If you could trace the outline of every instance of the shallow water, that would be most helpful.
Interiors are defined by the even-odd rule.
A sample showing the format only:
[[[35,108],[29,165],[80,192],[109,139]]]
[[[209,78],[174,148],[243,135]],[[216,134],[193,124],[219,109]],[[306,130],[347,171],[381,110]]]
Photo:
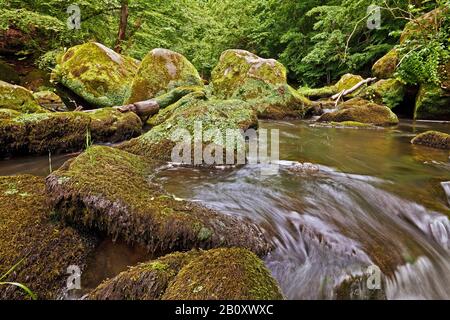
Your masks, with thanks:
[[[397,127],[378,130],[366,129],[312,128],[309,122],[296,121],[292,122],[260,122],[261,128],[280,129],[280,166],[278,175],[263,176],[258,165],[250,165],[228,169],[195,169],[172,167],[160,172],[156,178],[172,193],[178,197],[198,201],[227,214],[247,217],[259,224],[276,248],[266,259],[266,264],[279,282],[284,294],[290,299],[336,299],[336,288],[350,275],[362,274],[370,266],[378,266],[382,272],[383,285],[388,299],[421,298],[439,298],[450,299],[450,254],[449,191],[450,171],[449,152],[409,144],[415,134],[432,129],[450,133],[450,124],[404,121]],[[130,266],[149,257],[139,249],[130,249],[123,245],[105,241],[93,259],[86,275],[90,287],[107,278]],[[0,162],[0,175],[27,173],[46,175],[49,169],[47,157],[13,159]],[[354,282],[350,288],[351,298],[361,298],[371,293]],[[53,170],[72,155],[52,158]],[[307,167],[301,163],[313,163]]]

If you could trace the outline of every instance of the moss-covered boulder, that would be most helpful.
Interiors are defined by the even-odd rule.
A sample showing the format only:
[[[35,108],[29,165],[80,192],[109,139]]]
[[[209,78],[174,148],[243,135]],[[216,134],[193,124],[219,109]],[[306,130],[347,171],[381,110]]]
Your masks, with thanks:
[[[320,88],[309,88],[303,87],[298,89],[298,92],[304,96],[310,99],[314,100],[319,99],[328,98],[338,93],[337,87],[333,85],[331,86],[327,86]]]
[[[33,93],[33,95],[36,100],[40,106],[47,110],[55,112],[56,111],[62,112],[63,111],[68,111],[67,108],[60,97],[55,93],[51,91],[45,90],[47,91],[41,91]]]
[[[348,90],[352,88],[360,82],[364,80],[364,78],[358,75],[348,74],[344,74],[340,79],[335,85],[337,92],[341,92],[345,90]],[[365,86],[361,87],[364,88],[364,87]],[[352,93],[355,94],[357,93]]]
[[[395,49],[393,49],[386,54],[386,55],[381,58],[374,64],[372,68],[372,72],[373,76],[379,79],[388,79],[393,77],[395,73],[397,66],[399,62],[399,52]]]
[[[46,109],[41,108],[33,96],[32,92],[20,86],[10,84],[4,81],[0,81],[0,108],[4,108],[18,111],[24,113],[46,112]]]
[[[217,65],[212,72],[212,76],[211,83],[213,95],[223,99],[235,99],[247,101],[253,101],[253,103],[259,105],[257,112],[260,118],[300,118],[304,117],[307,111],[311,106],[311,102],[287,84],[286,69],[282,64],[273,59],[263,59],[250,52],[242,50],[228,50],[223,52]]]
[[[439,23],[444,17],[448,15],[450,11],[449,7],[444,5],[433,10],[408,23],[405,27],[401,35],[400,41],[401,45],[408,41],[414,41],[419,40],[425,42],[430,39],[432,39],[433,35],[436,31],[437,23]]]
[[[450,90],[444,89],[440,86],[435,84],[427,83],[429,84],[422,84],[420,87],[419,92],[416,98],[416,102],[414,115],[415,119],[442,120],[450,120]]]
[[[126,142],[120,146],[121,149],[150,158],[171,161],[172,150],[178,141],[172,138],[181,130],[186,130],[191,136],[191,146],[195,145],[193,140],[196,127],[196,124],[200,126],[204,133],[209,130],[218,130],[222,138],[222,142],[215,140],[216,145],[225,146],[225,136],[227,130],[233,130],[237,129],[242,130],[257,126],[256,107],[248,102],[240,100],[217,100],[213,98],[209,99],[200,93],[192,93],[163,110],[156,116],[149,121],[154,126],[150,131],[139,137]]]
[[[396,79],[383,79],[369,86],[362,94],[363,97],[368,100],[373,101],[378,104],[385,105],[391,109],[393,109],[399,106],[403,103],[405,99],[406,89],[404,84],[400,81]]]
[[[319,118],[318,122],[336,122],[353,121],[383,126],[386,126],[398,124],[399,121],[396,115],[386,106],[376,104],[360,98],[355,98],[341,104],[337,110],[323,115]]]
[[[76,158],[67,162],[64,166],[47,177],[47,187],[56,214],[73,223],[106,232],[115,238],[119,237],[129,242],[141,244],[153,252],[160,253],[197,248],[208,248],[220,246],[238,246],[247,248],[259,254],[265,254],[269,248],[259,229],[254,225],[234,217],[223,215],[192,202],[178,200],[164,192],[158,185],[152,183],[149,178],[162,164],[120,150],[108,147],[93,146]]]
[[[52,153],[78,151],[82,150],[90,140],[95,143],[118,142],[140,135],[142,128],[142,122],[135,113],[122,113],[111,108],[105,108],[91,112],[67,112],[24,114],[15,113],[10,110],[3,113],[4,117],[0,117],[0,157],[5,157],[9,155],[30,154],[47,154],[50,150]]]
[[[0,59],[0,80],[9,83],[16,84],[20,84],[20,78],[18,72],[10,65],[4,61]]]
[[[252,253],[245,249],[235,248],[223,248],[204,251],[198,251],[194,250],[186,253],[174,253],[153,261],[133,267],[110,280],[106,281],[89,294],[88,299],[109,300],[175,300],[281,300],[283,297],[277,284],[261,260]]]
[[[122,105],[125,99],[129,94],[130,86],[138,68],[138,61],[131,58],[119,54],[101,44],[93,42],[90,42],[70,48],[63,56],[60,62],[54,70],[53,79],[69,89],[92,105],[98,107],[108,107],[116,105]]]
[[[141,63],[132,83],[130,94],[126,103],[132,103],[140,101],[144,101],[166,93],[180,86],[203,86],[203,82],[196,69],[184,56],[176,52],[165,49],[158,48],[151,51],[145,56]]]
[[[11,177],[0,177],[0,275],[4,275],[10,268],[19,263],[12,273],[6,276],[2,281],[18,282],[24,284],[34,292],[39,299],[56,299],[62,296],[63,291],[66,287],[67,269],[70,265],[78,265],[82,271],[86,264],[87,258],[92,251],[96,243],[96,239],[82,234],[72,228],[63,226],[50,215],[52,211],[47,202],[44,178],[23,175]],[[28,297],[23,291],[14,286],[0,285],[0,299],[23,299]]]
[[[422,145],[435,148],[444,149],[450,150],[450,135],[448,134],[436,131],[428,131],[418,135],[414,138],[412,139],[411,143],[414,144],[418,145]]]

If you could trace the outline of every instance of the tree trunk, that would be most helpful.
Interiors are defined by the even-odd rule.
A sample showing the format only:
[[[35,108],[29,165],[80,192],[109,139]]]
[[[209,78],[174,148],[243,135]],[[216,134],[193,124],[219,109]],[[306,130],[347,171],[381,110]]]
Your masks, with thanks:
[[[126,32],[128,21],[129,11],[128,4],[129,0],[122,0],[121,3],[121,8],[120,19],[118,35],[116,44],[115,49],[116,52],[121,53],[122,49],[122,42],[125,40],[126,36]]]

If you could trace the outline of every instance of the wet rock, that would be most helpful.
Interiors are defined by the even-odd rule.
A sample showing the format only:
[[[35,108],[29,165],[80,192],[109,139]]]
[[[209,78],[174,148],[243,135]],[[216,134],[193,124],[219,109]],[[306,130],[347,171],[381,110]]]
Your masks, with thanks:
[[[55,93],[51,91],[41,91],[33,93],[34,98],[36,99],[40,106],[46,109],[47,110],[55,112],[57,111],[59,112],[68,111],[67,108],[60,97]]]
[[[91,42],[70,48],[63,56],[60,62],[55,69],[53,76],[54,79],[94,106],[99,107],[109,107],[117,105],[122,105],[129,92],[132,81],[138,69],[138,61],[126,56],[121,55],[99,43]]]
[[[253,101],[254,105],[258,106],[257,110],[259,118],[270,118],[274,119],[291,118],[303,118],[311,105],[310,101],[287,84],[286,73],[286,68],[280,63],[273,59],[263,59],[247,51],[241,50],[228,50],[223,52],[217,65],[212,72],[211,87],[212,85],[214,95],[222,99],[235,99],[247,101]]]
[[[1,113],[4,115],[0,117],[0,154],[2,158],[9,155],[30,154],[43,154],[61,152],[79,151],[86,147],[87,139],[97,143],[118,142],[139,135],[142,129],[142,122],[135,113],[122,113],[109,107],[92,112],[66,112],[48,113],[20,114],[10,111]]]
[[[256,112],[253,105],[247,102],[240,100],[224,100],[208,99],[201,93],[192,93],[166,108],[149,121],[154,126],[150,131],[139,137],[126,142],[120,146],[120,148],[135,154],[144,156],[148,158],[170,161],[173,149],[177,142],[173,137],[181,130],[185,130],[190,136],[191,146],[193,147],[196,124],[201,124],[201,129],[205,132],[211,129],[219,133],[223,141],[214,140],[217,146],[225,146],[225,141],[226,131],[235,129],[242,130],[257,126]]]
[[[360,98],[355,98],[341,104],[337,111],[327,113],[321,116],[318,121],[321,122],[336,122],[353,121],[367,124],[371,124],[383,126],[386,126],[398,124],[399,121],[396,115],[386,106],[376,104]]]
[[[4,108],[18,111],[24,113],[46,112],[46,109],[41,108],[33,96],[32,92],[20,86],[10,84],[0,80],[0,108]]]
[[[423,133],[416,136],[411,142],[413,144],[426,146],[441,149],[445,149],[450,150],[450,135],[448,134],[436,131],[428,131]]]
[[[379,79],[389,79],[393,77],[399,62],[399,52],[395,49],[393,49],[386,54],[386,55],[381,58],[374,64],[372,68],[372,72],[373,76]]]
[[[416,99],[415,111],[414,115],[415,119],[440,120],[450,120],[450,88],[444,89],[440,86],[433,84],[422,84],[420,87],[419,92]],[[450,73],[450,61],[448,67]]]
[[[336,86],[332,85],[334,86],[328,86],[320,88],[299,88],[298,91],[301,94],[310,99],[315,100],[319,99],[328,98],[338,93]]]
[[[4,275],[13,266],[22,261],[3,281],[18,282],[27,286],[41,299],[57,299],[66,287],[67,269],[70,265],[77,265],[82,271],[86,263],[88,255],[92,252],[96,242],[95,238],[84,235],[70,227],[65,227],[51,216],[51,209],[47,203],[44,178],[27,175],[8,177],[0,177],[0,275]],[[0,288],[0,299],[25,299],[29,297],[16,287],[3,285]]]
[[[87,299],[109,299],[113,300],[122,299],[139,300],[143,299],[152,300],[160,299],[165,300],[281,300],[283,297],[277,284],[264,264],[257,256],[245,249],[235,248],[222,248],[205,251],[192,251],[185,253],[175,253],[147,263],[131,268],[112,279],[104,282],[89,295]]]
[[[108,147],[94,146],[47,177],[47,188],[51,198],[51,202],[57,215],[76,224],[106,232],[115,238],[119,237],[129,242],[141,244],[153,252],[160,253],[197,248],[225,247],[236,246],[245,247],[261,255],[268,251],[269,247],[259,229],[252,224],[237,218],[220,214],[195,203],[178,200],[164,192],[159,186],[150,182],[149,178],[162,164],[120,150]]]
[[[134,78],[132,83],[129,97],[127,99],[127,103],[132,103],[140,101],[144,101],[164,94],[178,87],[195,86],[203,86],[203,82],[194,66],[181,54],[165,49],[158,48],[151,51],[144,57]]]
[[[361,95],[366,99],[375,102],[375,103],[385,105],[391,109],[393,109],[399,106],[403,103],[405,99],[406,89],[403,83],[396,79],[383,79],[373,84],[366,89]]]

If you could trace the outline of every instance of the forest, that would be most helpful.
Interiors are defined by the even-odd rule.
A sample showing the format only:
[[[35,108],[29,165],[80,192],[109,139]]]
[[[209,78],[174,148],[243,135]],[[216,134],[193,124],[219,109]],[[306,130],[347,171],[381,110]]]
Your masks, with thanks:
[[[450,299],[450,0],[77,0],[0,0],[0,300],[173,300]]]

